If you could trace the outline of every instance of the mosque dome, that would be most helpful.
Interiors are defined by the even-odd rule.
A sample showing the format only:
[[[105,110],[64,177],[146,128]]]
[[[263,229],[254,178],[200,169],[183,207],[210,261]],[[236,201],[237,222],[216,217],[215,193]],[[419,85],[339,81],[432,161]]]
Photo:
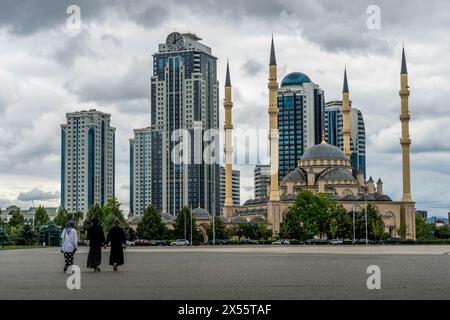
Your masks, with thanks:
[[[245,217],[238,216],[234,216],[232,219],[232,223],[235,224],[247,223],[247,219],[243,218]]]
[[[341,168],[335,168],[326,172],[319,178],[320,180],[331,181],[339,180],[350,181],[355,181],[355,180],[351,173],[348,172],[348,171]]]
[[[295,169],[289,173],[283,178],[282,182],[292,182],[296,183],[301,182],[305,182],[306,180],[304,175],[303,172],[298,169]]]
[[[312,82],[310,78],[305,74],[300,72],[292,72],[294,73],[290,73],[284,77],[281,83],[281,87],[290,86],[299,86],[304,84],[305,83],[310,83]]]
[[[209,212],[205,209],[199,207],[199,208],[194,209],[192,212],[193,217],[203,219],[209,219],[210,217],[210,216]]]
[[[348,160],[345,154],[340,149],[335,146],[325,143],[320,143],[322,144],[315,145],[311,147],[306,150],[301,158],[302,161],[307,160]]]
[[[172,215],[168,213],[163,213],[162,212],[161,217],[164,223],[165,222],[173,222],[174,219]]]

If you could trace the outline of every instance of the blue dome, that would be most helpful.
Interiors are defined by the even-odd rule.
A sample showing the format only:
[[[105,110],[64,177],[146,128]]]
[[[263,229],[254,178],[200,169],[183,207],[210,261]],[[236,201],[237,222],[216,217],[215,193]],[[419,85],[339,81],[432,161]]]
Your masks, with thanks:
[[[310,78],[305,74],[300,72],[293,72],[284,77],[284,78],[281,83],[281,87],[288,86],[298,85],[302,85],[304,83],[310,83],[312,82]]]

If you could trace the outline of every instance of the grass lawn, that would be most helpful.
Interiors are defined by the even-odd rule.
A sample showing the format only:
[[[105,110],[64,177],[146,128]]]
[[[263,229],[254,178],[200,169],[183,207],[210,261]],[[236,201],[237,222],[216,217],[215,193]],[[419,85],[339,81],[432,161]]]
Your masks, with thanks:
[[[0,250],[10,250],[25,249],[42,248],[44,247],[40,245],[8,245],[3,247],[1,246],[0,245]]]

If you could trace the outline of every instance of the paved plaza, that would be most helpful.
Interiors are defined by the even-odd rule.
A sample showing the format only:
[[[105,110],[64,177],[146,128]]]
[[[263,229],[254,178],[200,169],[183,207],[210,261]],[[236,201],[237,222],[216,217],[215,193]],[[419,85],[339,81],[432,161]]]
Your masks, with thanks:
[[[87,248],[80,248],[74,262],[81,267],[81,290],[68,290],[66,284],[69,275],[62,272],[63,258],[58,248],[53,248],[0,251],[0,299],[184,299],[385,299],[450,299],[450,246],[294,246],[277,247],[273,246],[221,246],[215,247],[156,247],[127,249],[125,256],[126,264],[115,274],[107,264],[108,250],[103,253],[102,273],[94,273],[86,269]],[[366,282],[368,277],[367,268],[375,264],[381,268],[381,290],[368,290]]]

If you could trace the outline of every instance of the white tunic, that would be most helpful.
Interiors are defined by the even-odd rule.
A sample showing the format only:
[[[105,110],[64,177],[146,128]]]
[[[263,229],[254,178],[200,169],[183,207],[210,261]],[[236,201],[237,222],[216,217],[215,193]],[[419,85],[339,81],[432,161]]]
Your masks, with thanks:
[[[78,239],[76,230],[74,228],[70,228],[70,229],[65,228],[62,233],[61,235],[62,243],[62,251],[65,252],[74,252],[78,245]]]

